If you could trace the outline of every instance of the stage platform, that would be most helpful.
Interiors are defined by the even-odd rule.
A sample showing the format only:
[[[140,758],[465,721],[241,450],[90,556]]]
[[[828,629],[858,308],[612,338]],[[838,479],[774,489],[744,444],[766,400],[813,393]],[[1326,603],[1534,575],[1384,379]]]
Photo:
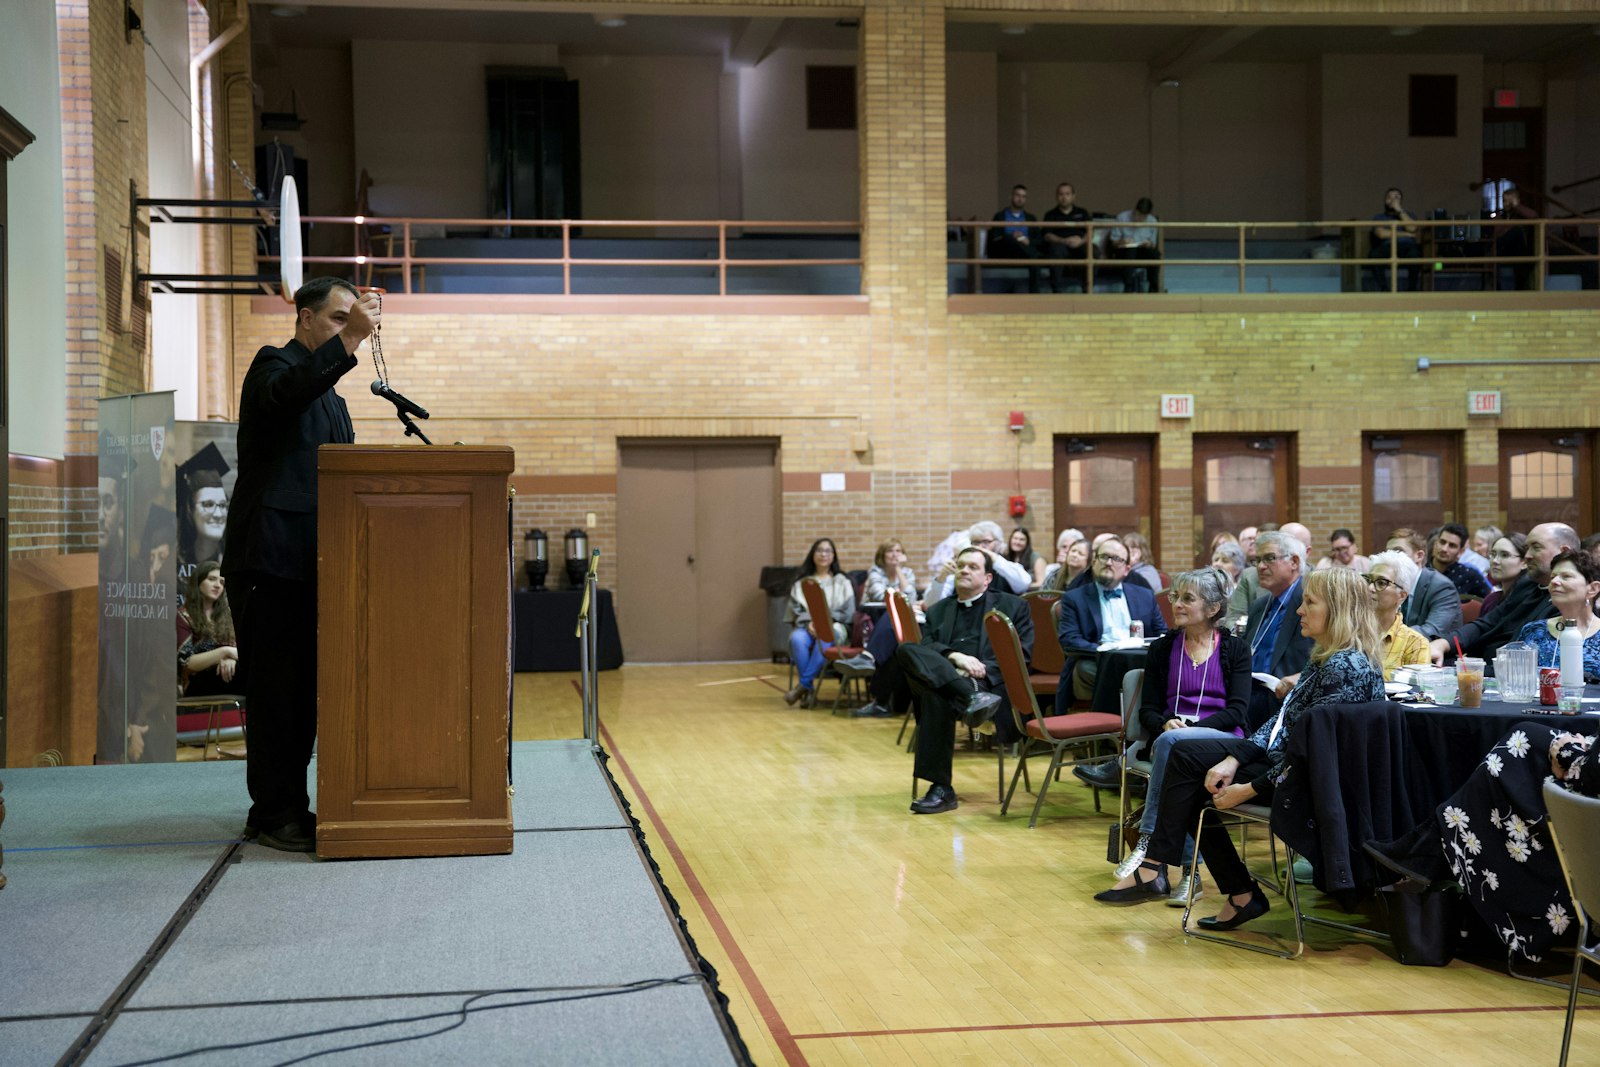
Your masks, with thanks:
[[[737,1064],[749,1061],[709,967],[700,957],[599,754],[582,741],[537,741],[513,745],[515,841],[512,856],[332,861],[281,853],[238,839],[247,802],[243,762],[5,770],[5,889],[0,891],[0,1064],[281,1064],[309,1059],[336,1064]]]

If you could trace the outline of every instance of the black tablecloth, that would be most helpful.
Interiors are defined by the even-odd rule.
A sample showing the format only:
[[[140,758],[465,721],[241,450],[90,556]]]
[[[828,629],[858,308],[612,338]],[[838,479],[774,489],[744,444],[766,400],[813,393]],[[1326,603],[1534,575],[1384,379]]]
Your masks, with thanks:
[[[515,657],[514,671],[577,671],[581,669],[579,641],[575,635],[582,596],[581,590],[541,591],[518,590],[515,594],[513,617]],[[622,666],[624,657],[609,590],[599,589],[591,613],[591,621],[598,626],[598,670],[611,670]]]
[[[1091,702],[1091,710],[1095,712],[1120,715],[1122,710],[1122,688],[1125,675],[1131,670],[1145,668],[1148,656],[1147,648],[1133,649],[1115,649],[1099,652],[1097,657],[1098,663],[1095,691]]]

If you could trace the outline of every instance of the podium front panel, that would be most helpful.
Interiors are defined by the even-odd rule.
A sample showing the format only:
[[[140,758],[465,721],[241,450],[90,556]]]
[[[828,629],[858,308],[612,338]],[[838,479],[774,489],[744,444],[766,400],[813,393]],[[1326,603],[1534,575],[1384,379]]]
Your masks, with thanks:
[[[507,634],[511,559],[507,533],[508,479],[514,461],[509,448],[327,445],[319,453],[319,605],[318,854],[329,857],[455,855],[511,852],[512,840],[507,774],[510,670]]]

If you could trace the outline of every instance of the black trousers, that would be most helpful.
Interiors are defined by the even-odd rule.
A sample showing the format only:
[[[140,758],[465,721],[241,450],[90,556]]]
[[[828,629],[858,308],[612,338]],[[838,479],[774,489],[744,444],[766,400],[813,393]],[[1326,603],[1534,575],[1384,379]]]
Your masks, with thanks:
[[[1201,810],[1212,800],[1204,785],[1208,770],[1227,756],[1235,756],[1242,764],[1233,781],[1246,783],[1268,767],[1260,747],[1243,738],[1196,738],[1179,741],[1172,746],[1161,795],[1157,823],[1147,854],[1157,862],[1177,864],[1183,861],[1185,837],[1192,829]],[[1197,847],[1220,890],[1230,896],[1248,891],[1253,883],[1227,829],[1219,822],[1215,809],[1207,811]],[[1270,797],[1259,797],[1252,803],[1270,803]]]
[[[992,231],[986,246],[988,259],[1039,259],[1040,251],[1030,243],[1024,244],[1003,231]],[[1044,279],[1044,272],[1042,268],[1028,267],[1029,293],[1038,293],[1042,291]]]
[[[307,771],[316,738],[317,716],[316,584],[254,574],[236,576],[228,591],[238,634],[248,718],[247,785],[252,802],[247,823],[260,831],[274,831],[296,821],[310,829]]]
[[[1130,267],[1123,270],[1125,290],[1136,291],[1160,292],[1160,267]],[[1160,252],[1152,246],[1135,246],[1112,249],[1111,258],[1122,260],[1156,260],[1160,258]],[[1145,272],[1143,289],[1138,286],[1138,273]]]
[[[1060,293],[1068,291],[1066,287],[1068,282],[1072,282],[1080,289],[1087,290],[1087,250],[1082,246],[1075,248],[1062,244],[1050,242],[1045,244],[1045,256],[1054,263],[1064,261],[1078,261],[1079,265],[1070,267],[1054,266],[1050,267],[1050,279],[1053,292]]]
[[[917,703],[918,725],[914,765],[915,777],[937,785],[952,786],[952,753],[959,710],[975,690],[991,691],[1001,687],[1000,679],[972,679],[958,672],[945,656],[922,644],[901,644],[894,655]]]
[[[903,714],[912,700],[912,695],[895,655],[898,642],[891,623],[886,616],[874,630],[866,649],[874,656],[875,672],[868,682],[868,688],[877,703],[897,714]]]

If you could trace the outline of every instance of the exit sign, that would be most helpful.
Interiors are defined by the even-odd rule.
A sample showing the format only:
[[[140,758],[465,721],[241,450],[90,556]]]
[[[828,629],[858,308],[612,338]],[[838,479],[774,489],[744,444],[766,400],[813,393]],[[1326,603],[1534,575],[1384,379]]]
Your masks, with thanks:
[[[1497,390],[1488,391],[1468,391],[1468,415],[1492,415],[1497,416],[1502,414],[1502,399],[1501,392]]]
[[[1193,418],[1195,407],[1193,394],[1163,394],[1161,398],[1161,418]]]
[[[1520,95],[1517,89],[1494,89],[1493,94],[1493,103],[1495,108],[1519,108]]]

